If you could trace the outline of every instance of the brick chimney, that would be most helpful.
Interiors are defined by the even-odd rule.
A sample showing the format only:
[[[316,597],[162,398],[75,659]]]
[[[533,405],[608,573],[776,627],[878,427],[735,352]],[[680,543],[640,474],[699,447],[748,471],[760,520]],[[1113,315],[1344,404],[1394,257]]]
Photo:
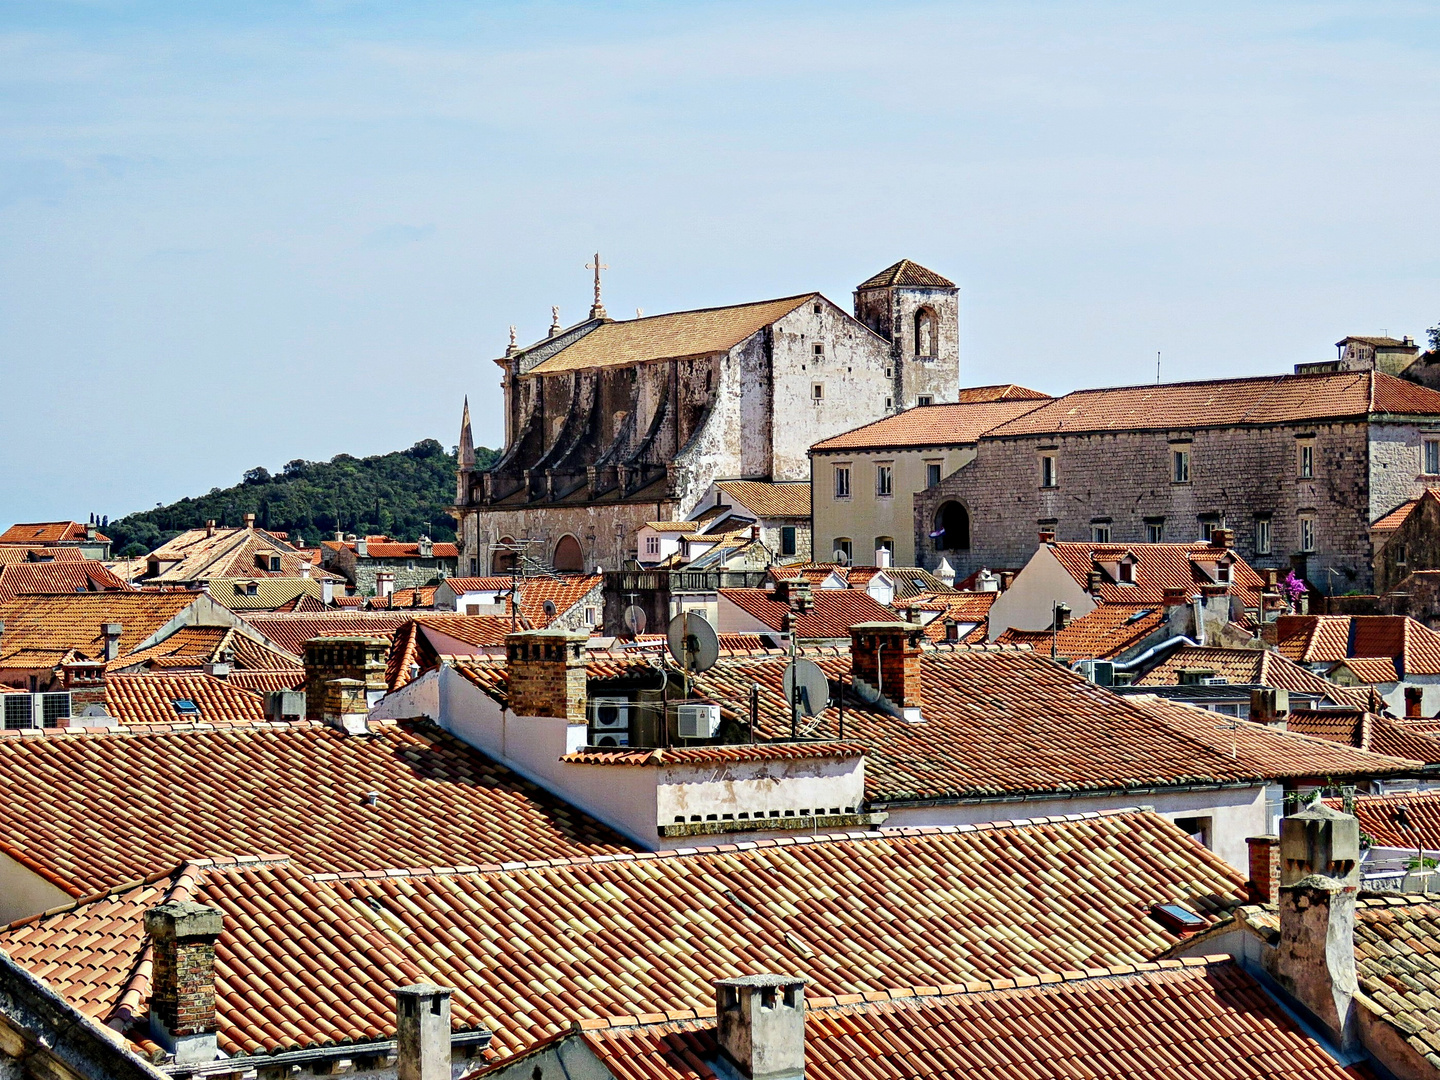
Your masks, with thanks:
[[[810,980],[801,976],[756,974],[716,981],[717,1048],[748,1080],[798,1080],[805,1076],[805,987]]]
[[[396,988],[397,1080],[450,1080],[452,1063],[450,1008],[452,989],[424,983]]]
[[[1162,602],[1166,608],[1188,604],[1188,590],[1182,587],[1163,587]]]
[[[218,909],[189,901],[172,901],[147,910],[143,921],[152,946],[150,1026],[152,1036],[174,1056],[175,1064],[202,1064],[212,1062],[218,1057],[214,965],[216,944],[222,930],[223,916]]]
[[[1358,820],[1318,802],[1301,812],[1281,820],[1281,883],[1279,891],[1280,943],[1266,963],[1274,980],[1325,1028],[1338,1046],[1349,1049],[1356,1042],[1355,995],[1358,989],[1354,955],[1355,906],[1358,883],[1359,845]]]
[[[101,631],[103,640],[102,651],[102,658],[106,661],[111,661],[118,657],[120,649],[120,641],[123,631],[123,624],[112,622],[102,624]]]
[[[853,679],[865,697],[865,687],[879,694],[877,705],[911,723],[923,722],[923,684],[920,641],[924,630],[912,624],[901,622],[870,622],[855,624],[850,629]]]
[[[1405,714],[1406,719],[1422,717],[1423,688],[1416,686],[1408,686],[1404,688]]]
[[[71,694],[70,713],[72,718],[80,716],[88,707],[99,706],[99,712],[105,712],[105,669],[103,663],[94,661],[73,661],[63,665],[63,686]]]
[[[1247,838],[1249,861],[1249,877],[1247,887],[1251,903],[1278,904],[1281,876],[1280,853],[1280,838],[1271,834]]]
[[[509,710],[518,716],[564,718],[572,724],[586,724],[587,691],[585,650],[588,635],[560,629],[547,629],[514,633],[507,636]]]
[[[1212,529],[1209,543],[1212,547],[1229,549],[1234,547],[1234,532],[1230,528],[1216,527]]]
[[[1038,531],[1038,540],[1040,544],[1046,545],[1053,544],[1056,539],[1056,534],[1054,528],[1045,528]]]
[[[316,637],[306,643],[304,656],[306,677],[306,716],[308,720],[323,722],[352,734],[368,733],[368,709],[386,693],[386,658],[389,642],[384,638],[359,636]]]

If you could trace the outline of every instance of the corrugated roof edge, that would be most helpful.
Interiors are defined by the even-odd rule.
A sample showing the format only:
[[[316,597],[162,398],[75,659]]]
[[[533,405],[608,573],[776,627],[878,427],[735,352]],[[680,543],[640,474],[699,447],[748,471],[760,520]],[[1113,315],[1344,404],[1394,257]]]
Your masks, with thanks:
[[[963,834],[1022,829],[1054,824],[1069,824],[1112,817],[1154,813],[1146,808],[1137,805],[1097,811],[1023,819],[1003,820],[973,824],[898,827],[863,831],[846,831],[651,851],[624,852],[563,858],[451,867],[432,867],[320,873],[306,875],[313,881],[381,880],[390,878],[480,876],[524,870],[675,858],[842,841],[887,841],[902,837]]]

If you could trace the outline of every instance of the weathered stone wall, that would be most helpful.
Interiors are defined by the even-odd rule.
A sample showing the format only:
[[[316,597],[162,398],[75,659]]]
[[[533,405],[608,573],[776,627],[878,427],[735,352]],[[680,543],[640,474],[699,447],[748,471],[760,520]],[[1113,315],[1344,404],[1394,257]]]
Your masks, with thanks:
[[[1163,519],[1163,540],[1186,543],[1200,538],[1202,514],[1234,530],[1236,552],[1254,566],[1288,569],[1299,546],[1299,513],[1315,513],[1315,552],[1303,560],[1305,573],[1318,589],[1341,592],[1370,587],[1368,444],[1364,425],[1341,423],[1145,432],[1092,433],[981,440],[977,457],[936,487],[915,495],[914,529],[918,562],[933,569],[941,555],[928,535],[938,506],[950,499],[960,502],[971,514],[971,552],[944,552],[961,577],[984,567],[1022,567],[1038,545],[1037,530],[1052,527],[1058,540],[1089,542],[1094,524],[1108,523],[1112,543],[1145,542],[1147,519]],[[1314,477],[1297,476],[1297,437],[1314,438]],[[1058,486],[1040,488],[1040,453],[1047,448],[1058,456]],[[1172,483],[1172,450],[1182,447],[1190,451],[1190,482]],[[1271,552],[1263,555],[1255,547],[1257,517],[1269,514],[1271,525]]]
[[[892,393],[897,408],[908,408],[917,404],[921,395],[930,396],[934,403],[950,402],[958,399],[959,369],[958,291],[953,289],[907,287],[858,290],[855,299],[856,317],[892,343],[891,355],[893,360]],[[932,313],[935,339],[930,355],[920,355],[916,317],[923,308]]]
[[[636,534],[646,521],[670,520],[678,510],[672,501],[638,503],[602,503],[583,506],[539,506],[480,510],[467,516],[474,520],[475,550],[481,575],[495,572],[496,543],[505,538],[538,540],[529,551],[540,563],[549,564],[562,537],[572,534],[580,544],[585,558],[585,572],[592,572],[597,565],[610,570],[618,570],[633,550]]]
[[[1413,572],[1440,569],[1440,502],[1424,497],[1401,526],[1379,545],[1374,558],[1375,577],[1374,588],[1377,593],[1387,593]]]
[[[1370,485],[1369,520],[1374,521],[1406,501],[1419,495],[1427,484],[1440,485],[1440,477],[1426,476],[1422,473],[1422,441],[1425,436],[1440,437],[1440,424],[1377,424],[1369,426]]]
[[[396,589],[411,588],[436,584],[445,577],[457,576],[457,559],[421,558],[417,556],[414,560],[397,559],[372,560],[356,559],[351,571],[357,592],[364,596],[372,596],[377,594],[376,574],[381,571],[392,573]]]

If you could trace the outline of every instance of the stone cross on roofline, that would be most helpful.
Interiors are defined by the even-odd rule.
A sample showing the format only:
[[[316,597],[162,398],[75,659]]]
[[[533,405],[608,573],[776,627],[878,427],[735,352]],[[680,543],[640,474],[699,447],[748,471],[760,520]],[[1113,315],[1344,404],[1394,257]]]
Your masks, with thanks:
[[[601,263],[600,254],[596,251],[593,263],[587,263],[585,268],[594,271],[594,300],[589,317],[593,319],[608,317],[601,299],[601,271],[609,269],[608,265]]]

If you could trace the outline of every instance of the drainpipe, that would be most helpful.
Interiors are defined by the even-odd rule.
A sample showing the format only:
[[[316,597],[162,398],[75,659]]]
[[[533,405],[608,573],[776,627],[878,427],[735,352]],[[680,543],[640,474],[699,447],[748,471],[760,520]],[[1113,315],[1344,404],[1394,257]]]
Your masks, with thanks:
[[[1192,614],[1195,625],[1195,637],[1199,646],[1203,647],[1206,643],[1203,615],[1204,611],[1203,598],[1196,596],[1191,599]]]

